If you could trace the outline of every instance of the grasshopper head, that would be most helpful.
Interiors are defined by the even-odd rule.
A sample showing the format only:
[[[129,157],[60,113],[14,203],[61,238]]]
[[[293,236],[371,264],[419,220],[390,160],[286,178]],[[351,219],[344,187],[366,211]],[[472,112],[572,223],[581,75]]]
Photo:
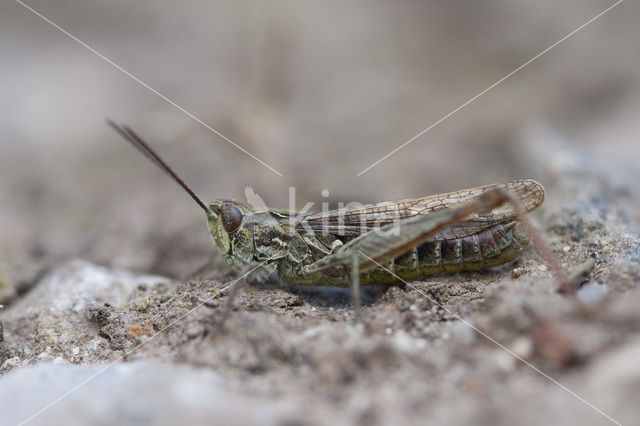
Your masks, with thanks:
[[[249,207],[239,202],[228,200],[216,200],[209,204],[210,213],[207,213],[207,222],[210,233],[214,242],[223,256],[234,265],[241,266],[251,261],[253,254],[253,233],[248,224],[252,222],[253,214],[253,210]]]
[[[273,219],[268,211],[255,212],[248,206],[241,203],[229,200],[218,200],[206,205],[202,200],[165,162],[148,144],[127,126],[121,126],[108,119],[108,124],[117,132],[167,174],[190,195],[197,205],[205,211],[209,230],[214,242],[222,254],[236,270],[241,271],[253,263],[255,230],[264,228],[273,229],[271,225]],[[257,238],[260,242],[265,241],[269,257],[273,251],[270,247],[272,239],[262,231],[260,235],[264,238]],[[261,242],[256,248],[260,250],[263,246]],[[281,247],[278,252],[281,257],[283,252]]]

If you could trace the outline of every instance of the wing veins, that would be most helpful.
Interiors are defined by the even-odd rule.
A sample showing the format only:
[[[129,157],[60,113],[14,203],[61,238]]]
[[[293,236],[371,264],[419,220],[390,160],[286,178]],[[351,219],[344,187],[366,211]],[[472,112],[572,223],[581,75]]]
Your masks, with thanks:
[[[381,202],[350,209],[338,210],[326,213],[319,213],[307,215],[300,219],[299,227],[304,227],[315,231],[338,235],[358,235],[389,223],[423,214],[429,214],[445,208],[457,206],[471,200],[483,192],[492,188],[500,187],[513,192],[519,197],[527,211],[532,211],[544,202],[544,189],[540,184],[532,180],[518,180],[502,184],[489,185],[447,193],[428,196],[423,198]],[[458,238],[475,234],[495,225],[514,221],[516,216],[512,207],[508,202],[486,214],[475,214],[449,228],[448,232],[440,233],[439,238]]]

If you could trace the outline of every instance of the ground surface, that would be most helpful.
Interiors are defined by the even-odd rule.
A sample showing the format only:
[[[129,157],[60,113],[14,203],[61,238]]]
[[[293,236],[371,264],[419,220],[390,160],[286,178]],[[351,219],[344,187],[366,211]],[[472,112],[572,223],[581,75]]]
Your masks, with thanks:
[[[250,289],[238,298],[235,309],[221,326],[218,322],[224,305],[218,294],[232,278],[225,266],[209,265],[189,279],[177,280],[102,267],[80,260],[48,265],[24,278],[23,289],[5,300],[9,305],[3,314],[5,340],[0,345],[4,386],[0,396],[0,412],[12,423],[21,421],[78,384],[78,389],[32,421],[45,424],[72,411],[77,422],[100,421],[106,414],[109,421],[168,423],[180,418],[198,420],[214,418],[232,422],[305,424],[326,423],[387,423],[431,420],[447,424],[466,422],[495,423],[555,421],[605,424],[610,421],[590,405],[623,423],[631,424],[640,413],[634,397],[640,390],[640,319],[638,197],[629,183],[617,182],[596,163],[558,148],[542,180],[549,181],[547,207],[536,218],[568,272],[577,270],[586,259],[595,261],[594,269],[587,269],[578,297],[584,306],[554,291],[556,286],[538,255],[531,249],[515,264],[489,272],[443,276],[412,283],[404,289],[392,287],[365,307],[363,324],[356,323],[346,294],[266,287]]]
[[[637,54],[639,3],[626,1],[366,173],[356,178],[361,170],[541,52],[613,3],[602,0],[493,0],[478,2],[199,2],[31,0],[31,6],[282,173],[281,178],[14,1],[0,4],[0,96],[0,312],[5,340],[0,342],[0,424],[163,424],[187,423],[268,424],[586,424],[636,423],[640,415],[640,177],[636,169],[640,151],[640,58]],[[371,298],[358,325],[345,293],[268,287],[250,288],[240,295],[228,320],[219,326],[225,286],[235,278],[213,247],[201,213],[179,189],[104,124],[105,116],[126,122],[148,139],[205,199],[234,198],[241,200],[248,184],[272,207],[288,208],[289,186],[296,189],[297,209],[306,203],[371,202],[419,196],[523,178],[540,180],[548,192],[544,205],[532,215],[566,270],[585,272],[577,302],[559,294],[546,266],[531,248],[515,264],[480,273],[431,277]]]

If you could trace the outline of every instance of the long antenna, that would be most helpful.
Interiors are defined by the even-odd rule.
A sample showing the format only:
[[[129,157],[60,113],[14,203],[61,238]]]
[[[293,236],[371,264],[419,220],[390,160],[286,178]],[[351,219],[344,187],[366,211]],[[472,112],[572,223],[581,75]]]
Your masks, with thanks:
[[[126,140],[129,142],[160,168],[170,175],[195,201],[205,212],[209,216],[217,216],[188,185],[171,169],[153,149],[132,130],[127,126],[121,126],[109,119],[107,119],[107,123]]]

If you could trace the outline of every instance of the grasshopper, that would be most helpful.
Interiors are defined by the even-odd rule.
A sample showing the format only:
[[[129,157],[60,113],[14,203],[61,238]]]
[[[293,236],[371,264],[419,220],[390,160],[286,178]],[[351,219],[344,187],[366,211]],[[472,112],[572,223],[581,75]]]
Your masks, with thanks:
[[[245,204],[231,200],[217,200],[207,204],[130,128],[108,121],[109,125],[169,175],[186,191],[205,212],[208,229],[217,248],[235,272],[241,274],[260,266],[262,272],[286,284],[301,285],[351,287],[354,306],[359,311],[359,285],[392,284],[444,272],[476,271],[505,264],[518,258],[533,238],[536,247],[563,283],[559,265],[525,215],[544,202],[544,187],[534,180],[518,180],[503,184],[491,185],[420,198],[376,203],[355,208],[331,211],[327,213],[298,215],[294,212],[272,209],[256,210]]]

